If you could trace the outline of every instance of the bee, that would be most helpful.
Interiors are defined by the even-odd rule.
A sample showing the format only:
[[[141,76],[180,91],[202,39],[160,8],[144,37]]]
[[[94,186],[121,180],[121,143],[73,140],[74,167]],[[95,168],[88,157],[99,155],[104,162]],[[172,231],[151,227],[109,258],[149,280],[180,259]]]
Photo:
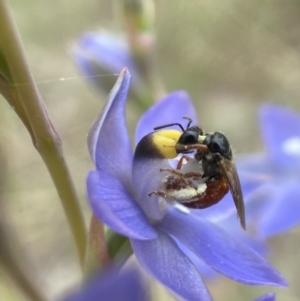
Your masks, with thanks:
[[[194,152],[194,159],[185,155],[180,159],[177,166],[177,170],[169,169],[163,169],[160,171],[167,171],[171,173],[162,180],[163,189],[150,193],[149,195],[155,194],[163,197],[167,199],[176,201],[187,207],[202,209],[209,207],[221,201],[230,189],[236,207],[239,220],[243,229],[246,229],[245,212],[243,196],[240,182],[233,158],[232,151],[228,140],[225,135],[219,132],[209,133],[203,135],[203,130],[197,126],[190,126],[193,119],[183,116],[189,121],[185,130],[180,123],[174,123],[163,125],[153,129],[157,130],[176,125],[181,128],[182,133],[175,146],[176,154],[186,154]],[[182,164],[184,159],[188,161],[193,160],[189,165],[196,167],[198,171],[190,171],[184,167],[182,169]],[[180,172],[186,170],[188,172]]]

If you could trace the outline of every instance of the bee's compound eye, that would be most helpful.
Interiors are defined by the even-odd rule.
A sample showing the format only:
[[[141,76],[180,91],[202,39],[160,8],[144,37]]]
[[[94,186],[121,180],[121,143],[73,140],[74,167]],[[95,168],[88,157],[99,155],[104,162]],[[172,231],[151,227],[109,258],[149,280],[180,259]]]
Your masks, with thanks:
[[[226,137],[222,134],[218,132],[216,132],[210,136],[207,142],[208,147],[211,152],[214,153],[219,153],[223,156],[228,157],[226,158],[231,159],[232,158],[232,154],[229,142]]]
[[[210,145],[210,148],[211,152],[221,152],[222,150],[221,146],[220,144],[216,142],[212,142]]]
[[[185,144],[183,145],[190,144],[196,144],[198,141],[198,132],[197,132],[194,130],[186,130],[181,136],[178,141],[178,144]]]

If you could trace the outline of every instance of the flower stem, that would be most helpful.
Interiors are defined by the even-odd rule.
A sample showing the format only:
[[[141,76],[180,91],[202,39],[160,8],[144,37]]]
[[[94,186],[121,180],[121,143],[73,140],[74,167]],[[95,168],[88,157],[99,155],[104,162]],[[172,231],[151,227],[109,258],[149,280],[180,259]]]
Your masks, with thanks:
[[[81,265],[83,267],[86,247],[86,231],[83,217],[79,206],[79,202],[63,153],[61,140],[52,123],[49,117],[32,75],[29,70],[25,57],[21,41],[5,0],[0,0],[0,47],[7,62],[13,81],[12,86],[19,102],[14,104],[14,106],[22,106],[22,110],[26,115],[33,133],[33,142],[35,147],[40,154],[45,163],[57,189],[75,241]]]
[[[98,220],[94,214],[93,214],[91,218],[89,234],[86,254],[85,269],[85,274],[88,275],[92,274],[93,272],[111,264],[111,260],[109,255],[105,241],[105,236],[104,227],[101,221]]]
[[[120,263],[121,262],[125,262],[132,253],[132,250],[128,238],[120,235],[116,233],[109,229],[107,233],[107,247],[109,254],[113,260]]]
[[[123,7],[124,23],[131,52],[143,80],[146,84],[146,92],[148,95],[152,100],[151,104],[161,98],[166,94],[165,89],[159,75],[155,52],[156,44],[156,39],[154,31],[154,4],[153,0],[121,0]]]

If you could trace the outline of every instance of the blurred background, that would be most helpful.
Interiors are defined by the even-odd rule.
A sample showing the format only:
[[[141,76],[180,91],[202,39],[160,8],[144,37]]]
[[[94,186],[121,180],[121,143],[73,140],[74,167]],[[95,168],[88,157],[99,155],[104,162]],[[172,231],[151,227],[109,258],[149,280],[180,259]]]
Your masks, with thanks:
[[[263,150],[258,124],[257,111],[261,103],[270,102],[281,104],[300,112],[300,2],[295,0],[287,1],[245,1],[231,0],[227,1],[191,0],[163,1],[155,0],[156,57],[161,77],[168,92],[180,89],[186,90],[194,101],[202,127],[207,131],[224,131],[238,155]],[[106,100],[106,95],[98,93],[79,72],[73,60],[73,51],[80,36],[87,31],[109,30],[120,34],[124,29],[119,7],[119,1],[92,0],[88,1],[72,0],[9,0],[11,9],[21,35],[30,66],[54,124],[62,139],[66,157],[75,183],[88,224],[90,213],[85,196],[85,178],[88,171],[93,168],[86,146],[86,134],[91,124]],[[33,147],[30,138],[23,125],[13,110],[0,95],[0,134],[2,163],[1,206],[6,213],[6,222],[10,230],[21,242],[21,253],[25,255],[34,268],[33,272],[38,278],[40,285],[50,297],[57,298],[63,296],[66,291],[80,281],[80,272],[70,233],[54,186],[40,157]],[[272,255],[269,260],[287,279],[290,286],[289,290],[278,290],[271,288],[248,287],[221,277],[208,284],[215,300],[251,300],[264,292],[276,291],[280,300],[293,301],[300,300],[299,274],[300,266],[300,233],[298,228],[291,232],[271,240]],[[0,270],[0,300],[26,300],[16,290],[8,276]],[[142,112],[132,101],[128,106],[128,122],[131,135]],[[157,293],[155,300],[176,300],[158,284],[153,284]],[[116,80],[117,74],[98,74]]]

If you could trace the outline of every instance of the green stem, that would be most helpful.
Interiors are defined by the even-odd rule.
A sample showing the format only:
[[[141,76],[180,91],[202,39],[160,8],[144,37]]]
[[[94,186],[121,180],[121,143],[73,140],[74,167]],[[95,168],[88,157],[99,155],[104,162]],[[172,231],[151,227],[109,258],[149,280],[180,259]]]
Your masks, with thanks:
[[[107,247],[109,254],[114,261],[119,262],[125,262],[126,260],[133,252],[130,245],[129,240],[128,238],[120,235],[116,233],[109,229],[107,233]]]
[[[0,77],[0,92],[17,114],[22,121],[29,133],[34,144],[35,144],[35,137],[29,120],[24,109],[20,100],[13,85],[9,83],[4,81],[4,79]]]
[[[20,37],[10,14],[7,4],[5,0],[0,0],[0,46],[8,65],[14,82],[13,87],[16,91],[22,107],[30,123],[35,140],[34,145],[44,161],[54,182],[59,195],[75,241],[81,264],[83,267],[85,255],[86,241],[87,241],[84,220],[79,205],[79,201],[66,163],[64,157],[60,138],[55,130],[49,117],[32,75],[29,70],[25,57]]]
[[[152,0],[123,0],[122,5],[123,5],[124,23],[131,52],[135,60],[138,69],[145,84],[143,97],[145,93],[151,101],[150,105],[154,102],[163,97],[166,93],[165,89],[159,75],[154,45],[155,44],[154,21],[154,16],[148,8],[154,5]],[[144,41],[146,35],[148,35],[148,40],[152,39],[151,45]]]

